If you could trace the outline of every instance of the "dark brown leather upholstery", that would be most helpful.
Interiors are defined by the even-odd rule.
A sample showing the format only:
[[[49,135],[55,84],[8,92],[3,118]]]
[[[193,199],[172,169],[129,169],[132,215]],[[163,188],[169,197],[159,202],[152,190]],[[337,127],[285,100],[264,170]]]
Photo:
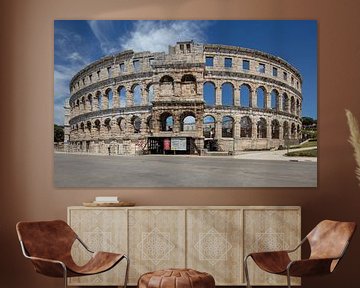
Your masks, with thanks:
[[[144,274],[139,278],[138,283],[138,288],[215,288],[215,281],[212,275],[204,272],[199,272],[195,270],[189,269],[168,269],[148,273]]]
[[[341,222],[328,220],[324,220],[317,225],[306,237],[302,243],[306,240],[308,241],[311,249],[311,253],[309,259],[304,259],[295,261],[291,261],[288,253],[294,251],[280,251],[266,252],[250,253],[245,259],[245,268],[247,269],[246,260],[247,257],[251,257],[261,269],[270,273],[286,275],[299,277],[326,274],[331,273],[334,269],[344,254],[356,228],[356,223],[352,222]],[[246,269],[245,274],[249,273]]]
[[[30,258],[37,272],[52,277],[64,277],[64,268],[60,262],[65,264],[67,272],[67,277],[82,276],[100,273],[109,270],[125,257],[125,254],[120,254],[104,252],[98,252],[94,253],[88,263],[82,266],[78,266],[73,260],[71,253],[71,249],[74,242],[78,237],[68,224],[60,219],[53,221],[29,222],[19,222],[16,227],[19,239],[23,244],[27,254]],[[45,261],[41,259],[47,259],[52,261]]]

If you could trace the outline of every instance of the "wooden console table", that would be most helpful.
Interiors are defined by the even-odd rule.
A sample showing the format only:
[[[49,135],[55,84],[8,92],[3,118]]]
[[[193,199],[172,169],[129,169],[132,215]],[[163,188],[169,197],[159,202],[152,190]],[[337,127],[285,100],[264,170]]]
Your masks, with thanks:
[[[127,253],[130,258],[130,266],[129,285],[136,285],[140,275],[146,272],[167,268],[182,268],[186,267],[210,273],[214,276],[217,285],[245,285],[243,270],[243,259],[246,254],[257,251],[287,249],[295,247],[301,241],[301,208],[297,206],[168,206],[107,207],[90,208],[82,207],[68,207],[68,223],[92,250],[98,250]],[[69,285],[122,285],[125,263],[121,263],[114,269],[102,274],[86,277],[69,279]],[[286,277],[264,273],[249,261],[250,278],[252,285],[286,285]],[[75,244],[72,251],[74,259],[80,264],[88,260],[86,252],[81,249],[79,245]],[[300,285],[300,279],[294,279],[292,283]],[[297,251],[293,258],[300,258],[300,251]]]

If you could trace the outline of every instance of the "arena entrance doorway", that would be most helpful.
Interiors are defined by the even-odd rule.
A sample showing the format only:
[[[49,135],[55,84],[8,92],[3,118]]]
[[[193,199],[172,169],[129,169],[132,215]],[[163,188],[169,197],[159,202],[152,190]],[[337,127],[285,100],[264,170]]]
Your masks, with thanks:
[[[172,155],[176,155],[197,154],[194,138],[190,137],[149,137],[147,143],[149,154],[157,154]]]

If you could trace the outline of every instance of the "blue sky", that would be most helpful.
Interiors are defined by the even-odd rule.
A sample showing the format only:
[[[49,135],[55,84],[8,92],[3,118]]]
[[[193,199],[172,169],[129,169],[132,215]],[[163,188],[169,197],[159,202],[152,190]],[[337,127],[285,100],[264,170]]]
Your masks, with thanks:
[[[181,21],[115,21],[105,20],[101,21],[69,20],[55,20],[54,25],[54,123],[63,125],[63,108],[65,99],[69,96],[69,83],[73,75],[88,64],[104,56],[129,49],[136,51],[168,51],[168,45],[172,45],[179,41],[193,40],[200,43],[205,43],[231,45],[260,50],[282,58],[298,69],[303,76],[303,116],[308,116],[317,119],[317,22],[313,20],[229,20],[215,21],[211,20]]]

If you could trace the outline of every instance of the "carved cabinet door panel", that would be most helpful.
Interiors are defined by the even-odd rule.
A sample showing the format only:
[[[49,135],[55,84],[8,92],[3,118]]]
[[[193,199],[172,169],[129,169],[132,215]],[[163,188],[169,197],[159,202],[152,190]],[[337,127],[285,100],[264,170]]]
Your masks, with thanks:
[[[129,255],[131,262],[129,280],[130,284],[136,284],[138,279],[141,274],[151,271],[168,268],[185,268],[185,210],[177,209],[135,209],[129,211]]]
[[[300,214],[300,209],[268,209],[248,209],[244,210],[244,255],[255,252],[294,249],[300,242],[301,235]],[[273,274],[267,273],[262,270],[250,259],[248,259],[250,283],[253,285],[286,285],[286,277]],[[300,259],[301,255],[300,249],[291,255],[293,259]],[[293,278],[291,282],[295,285],[299,285],[301,283],[299,278]]]
[[[242,283],[242,261],[243,257],[242,248],[242,210],[233,210],[217,209],[215,210],[208,209],[204,210],[187,210],[187,266],[196,270],[208,272],[214,276],[216,285],[238,285]]]
[[[90,249],[94,251],[103,251],[119,253],[127,253],[127,214],[126,209],[108,209],[98,208],[84,209],[69,209],[68,216],[68,223]],[[98,286],[113,285],[122,285],[124,278],[126,265],[125,261],[121,261],[117,266],[107,272],[91,276],[69,278],[69,285],[94,285]],[[76,263],[83,264],[87,262],[89,258],[89,253],[76,241],[71,252]]]

